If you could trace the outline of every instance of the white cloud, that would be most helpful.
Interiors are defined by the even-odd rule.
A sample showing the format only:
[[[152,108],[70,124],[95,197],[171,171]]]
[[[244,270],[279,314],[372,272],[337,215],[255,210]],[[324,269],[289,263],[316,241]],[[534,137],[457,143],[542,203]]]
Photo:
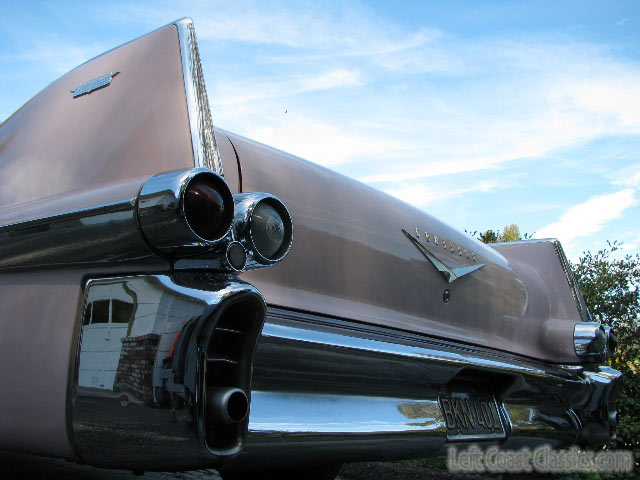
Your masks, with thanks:
[[[328,8],[324,5],[307,2],[299,3],[294,8],[274,2],[265,3],[248,0],[238,0],[232,3],[225,1],[195,1],[156,2],[151,5],[128,5],[115,10],[111,8],[105,10],[104,14],[114,19],[130,21],[134,19],[155,26],[165,23],[168,16],[178,18],[188,12],[195,21],[199,42],[240,42],[258,45],[283,46],[291,49],[289,53],[307,50],[309,54],[322,56],[331,55],[343,56],[385,54],[422,45],[439,36],[440,30],[421,28],[414,32],[405,32],[386,19],[378,17],[366,8],[359,5]],[[290,56],[291,61],[301,61],[300,57]]]
[[[325,155],[327,145],[298,130],[295,134],[274,133],[273,117],[259,127],[266,110],[283,111],[293,103],[290,98],[307,93],[366,86],[368,97],[360,102],[347,91],[330,101],[351,105],[351,113],[338,119],[329,112],[334,105],[315,105],[310,95],[295,105],[301,115],[325,126],[332,126],[347,147],[324,164],[348,163],[361,160],[362,152],[381,151],[363,146],[373,138],[376,146],[394,145],[385,154],[390,161],[379,168],[370,167],[358,177],[369,183],[402,182],[433,176],[497,168],[506,162],[546,155],[558,149],[617,134],[640,134],[640,66],[613,55],[606,46],[573,40],[569,37],[461,37],[420,24],[410,30],[357,4],[331,10],[310,3],[296,7],[247,1],[237,3],[198,1],[189,3],[188,10],[195,21],[203,57],[235,43],[253,45],[260,54],[254,58],[267,68],[241,70],[243,75],[232,79],[206,71],[215,122],[249,136],[253,131],[278,142],[278,147],[315,160]],[[158,25],[185,10],[183,2],[119,8],[118,15]],[[387,128],[352,128],[373,120]],[[463,83],[434,85],[441,78],[450,77]]]
[[[342,129],[332,124],[320,122],[296,113],[285,114],[278,122],[267,127],[248,128],[247,136],[256,140],[325,166],[341,164],[355,157],[380,157],[400,146],[394,143],[378,137],[346,132]]]
[[[535,238],[558,238],[564,243],[569,243],[578,238],[587,236],[602,230],[609,221],[621,217],[625,210],[637,204],[637,200],[634,195],[635,191],[632,187],[610,194],[593,197],[585,202],[571,207],[561,216],[559,220],[542,228],[535,233]]]
[[[385,192],[415,206],[421,207],[425,207],[434,202],[439,202],[471,193],[482,192],[487,193],[500,185],[496,182],[490,182],[486,181],[472,184],[466,187],[454,189],[441,186],[428,186],[424,184],[415,184],[405,183],[389,188],[382,188]]]
[[[107,50],[109,47],[99,43],[92,42],[88,44],[82,45],[54,38],[35,40],[30,47],[21,52],[16,52],[9,56],[5,57],[5,61],[22,62],[27,62],[32,64],[37,67],[40,72],[48,72],[55,76],[61,75],[92,58]]]
[[[587,63],[571,61],[563,56],[557,58],[558,63],[564,63],[562,68],[551,67],[531,75],[519,69],[502,80],[496,76],[484,78],[464,92],[445,88],[437,92],[438,101],[416,101],[416,106],[406,105],[404,118],[399,114],[392,116],[393,130],[401,130],[407,139],[405,149],[408,153],[407,160],[394,163],[394,168],[370,172],[363,179],[370,182],[403,181],[446,174],[490,169],[521,159],[539,157],[566,147],[575,146],[612,135],[640,135],[640,65],[611,62],[608,58],[596,56]],[[418,90],[415,97],[423,99],[424,93]],[[550,45],[546,56],[555,55]],[[491,67],[493,58],[484,59]],[[535,58],[536,49],[529,55]]]
[[[213,82],[213,87],[209,89],[214,95],[212,103],[219,105],[233,105],[281,97],[288,97],[317,91],[359,86],[361,82],[360,73],[357,69],[337,69],[313,75],[305,75],[283,78],[256,78],[244,81],[226,82]]]
[[[618,178],[612,184],[628,187],[634,187],[632,188],[640,187],[640,164],[636,164],[632,168],[619,172]]]

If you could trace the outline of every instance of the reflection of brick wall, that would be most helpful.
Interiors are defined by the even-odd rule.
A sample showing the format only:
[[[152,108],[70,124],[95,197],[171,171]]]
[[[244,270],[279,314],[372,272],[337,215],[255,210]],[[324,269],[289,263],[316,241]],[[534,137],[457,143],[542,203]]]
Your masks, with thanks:
[[[152,403],[153,399],[153,368],[159,342],[161,336],[156,334],[148,334],[143,336],[131,337],[126,337],[122,339],[122,347],[114,385],[114,389],[119,389],[134,394],[137,398],[142,400],[145,404]]]

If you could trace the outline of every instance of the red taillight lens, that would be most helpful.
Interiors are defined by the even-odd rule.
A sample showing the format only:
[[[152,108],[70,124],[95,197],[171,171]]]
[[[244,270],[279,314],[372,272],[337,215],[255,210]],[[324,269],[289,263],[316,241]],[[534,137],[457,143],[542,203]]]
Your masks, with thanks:
[[[225,203],[223,198],[216,188],[204,180],[200,181],[196,180],[190,184],[185,192],[184,199],[184,210],[187,221],[195,233],[206,240],[215,240],[226,232],[222,231],[228,228],[227,215],[225,211]]]

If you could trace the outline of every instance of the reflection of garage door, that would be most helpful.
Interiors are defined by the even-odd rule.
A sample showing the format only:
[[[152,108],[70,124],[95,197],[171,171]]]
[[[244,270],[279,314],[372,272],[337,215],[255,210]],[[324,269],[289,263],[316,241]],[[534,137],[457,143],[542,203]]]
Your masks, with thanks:
[[[83,321],[82,336],[82,347],[78,381],[80,386],[112,390],[118,366],[122,346],[121,339],[126,336],[133,309],[133,303],[115,299],[108,300],[96,300],[88,304]]]

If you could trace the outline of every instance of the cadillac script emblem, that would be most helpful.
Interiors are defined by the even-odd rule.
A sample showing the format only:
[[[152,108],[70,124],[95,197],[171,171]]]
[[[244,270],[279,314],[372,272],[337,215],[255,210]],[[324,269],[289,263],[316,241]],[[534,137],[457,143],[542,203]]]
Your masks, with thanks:
[[[424,241],[421,241],[419,230],[416,227],[416,235],[415,237],[402,228],[402,232],[445,278],[451,284],[456,280],[485,266],[485,264],[478,264],[475,253],[455,244],[449,240],[428,232],[424,232]]]
[[[103,88],[109,85],[114,77],[121,72],[109,72],[86,82],[71,90],[74,98],[90,93],[98,89]]]

